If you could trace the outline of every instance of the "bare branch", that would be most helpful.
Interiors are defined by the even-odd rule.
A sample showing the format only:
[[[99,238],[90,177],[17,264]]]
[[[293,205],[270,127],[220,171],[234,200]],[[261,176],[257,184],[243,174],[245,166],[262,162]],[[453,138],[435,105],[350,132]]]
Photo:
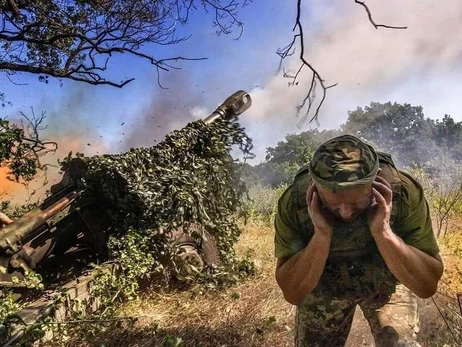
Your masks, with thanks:
[[[289,86],[298,85],[298,78],[300,73],[305,65],[312,72],[312,78],[310,88],[303,101],[296,108],[296,114],[298,118],[302,114],[301,118],[298,124],[299,128],[305,123],[313,109],[314,101],[316,98],[316,88],[318,84],[322,90],[322,96],[319,104],[318,105],[309,121],[310,123],[314,120],[318,120],[319,111],[326,98],[326,90],[337,85],[335,84],[326,86],[324,81],[316,69],[309,63],[305,57],[304,34],[303,27],[301,23],[301,0],[297,0],[297,12],[296,19],[293,31],[297,31],[293,38],[292,42],[282,49],[277,52],[281,59],[280,67],[282,64],[283,59],[294,54],[295,50],[295,45],[299,40],[300,50],[299,59],[303,62],[294,76],[290,76],[285,73],[285,77],[293,79],[289,82]]]
[[[368,7],[365,3],[365,1],[355,0],[355,3],[358,4],[364,8],[367,13],[370,23],[377,29],[381,27],[383,28],[394,29],[407,29],[407,26],[395,26],[380,24],[378,24],[373,20],[371,12]]]
[[[219,28],[216,35],[223,34],[229,34],[233,31],[231,29],[236,26],[241,30],[235,40],[239,40],[243,33],[244,26],[242,22],[237,19],[237,10],[240,4],[234,0],[232,0],[225,6],[220,6],[220,1],[214,0],[202,0],[204,4],[210,5],[215,11],[215,18],[214,25]],[[228,20],[229,24],[224,24],[223,20]],[[244,5],[246,3],[244,0]]]
[[[37,168],[45,171],[44,177],[46,177],[46,170],[48,165],[42,165],[40,161],[41,157],[49,153],[55,153],[58,148],[57,142],[41,138],[41,133],[47,127],[44,123],[47,114],[43,111],[40,116],[37,116],[31,107],[31,116],[27,116],[24,112],[20,112],[22,118],[18,124],[12,124],[5,120],[0,119],[0,133],[4,135],[2,150],[0,157],[0,165],[9,167],[11,171],[10,174],[14,177],[14,181],[18,182],[20,177],[24,178],[26,182],[32,178],[37,174]]]
[[[10,75],[14,74],[9,72],[6,75],[8,79],[13,85],[20,86],[25,86],[29,84],[26,83],[18,83],[12,80],[10,76]]]
[[[304,35],[304,31],[301,22],[301,4],[302,0],[297,0],[297,5],[296,18],[293,30],[295,33],[291,42],[286,46],[276,52],[280,58],[280,62],[278,72],[283,71],[283,77],[291,79],[288,86],[297,86],[299,83],[298,79],[304,67],[308,68],[312,75],[309,89],[307,93],[300,104],[296,106],[296,115],[301,118],[297,126],[301,128],[309,117],[309,124],[313,121],[317,122],[320,110],[327,97],[327,90],[337,85],[337,83],[326,86],[325,82],[319,73],[308,61],[305,56]],[[295,73],[290,73],[285,70],[283,66],[283,60],[295,54],[297,43],[300,49],[299,58],[302,63]],[[364,7],[368,15],[370,23],[377,29],[381,27],[392,29],[405,29],[408,27],[400,26],[394,26],[378,24],[373,20],[371,13],[364,1],[359,0],[355,0],[356,3]],[[321,90],[321,97],[316,107],[315,106],[317,88]]]

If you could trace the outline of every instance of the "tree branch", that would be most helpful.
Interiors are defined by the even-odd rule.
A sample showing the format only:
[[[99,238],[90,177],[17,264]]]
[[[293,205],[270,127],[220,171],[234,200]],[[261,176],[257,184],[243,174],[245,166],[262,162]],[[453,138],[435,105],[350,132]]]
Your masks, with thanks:
[[[383,28],[394,29],[407,29],[407,26],[393,26],[381,24],[378,24],[373,20],[371,12],[368,7],[365,3],[365,1],[355,0],[355,3],[358,4],[364,8],[367,13],[370,23],[377,29],[381,27]]]
[[[187,21],[190,11],[195,8],[195,0],[161,0],[103,1],[91,1],[73,2],[71,7],[57,0],[41,1],[34,2],[30,1],[9,0],[0,5],[0,43],[3,49],[3,54],[0,58],[0,70],[26,72],[83,82],[91,84],[105,84],[121,88],[134,79],[126,79],[121,82],[117,82],[104,77],[108,61],[116,54],[126,53],[145,60],[156,66],[157,73],[180,68],[166,63],[170,62],[203,60],[205,58],[191,58],[177,57],[158,59],[144,48],[151,44],[163,46],[177,44],[188,39],[190,35],[177,38],[175,34],[178,22],[183,23]],[[210,8],[215,14],[213,22],[218,29],[217,34],[230,34],[233,27],[238,27],[240,31],[238,38],[242,35],[243,25],[237,18],[238,9],[251,0],[197,0],[207,13]],[[17,11],[11,11],[16,4]],[[19,17],[14,14],[19,11]]]
[[[78,70],[61,72],[50,68],[42,67],[36,67],[28,65],[22,64],[13,64],[5,62],[0,62],[0,70],[9,70],[49,75],[55,77],[60,77],[95,85],[105,84],[120,88],[124,86],[134,80],[134,78],[128,79],[120,83],[116,83],[111,81],[106,80],[103,78],[93,80],[89,80],[88,78],[79,77],[72,74]],[[83,71],[79,71],[79,73],[84,73]]]
[[[12,80],[10,76],[11,75],[14,73],[8,72],[7,71],[6,76],[10,82],[14,85],[19,86],[25,86],[29,84],[26,83],[18,83]]]
[[[308,68],[312,75],[309,89],[307,93],[300,104],[296,106],[296,116],[301,117],[297,127],[301,128],[306,121],[310,116],[309,123],[313,121],[318,122],[318,118],[320,110],[326,99],[327,95],[327,90],[338,85],[336,84],[327,85],[317,70],[310,64],[305,56],[304,35],[304,30],[301,21],[301,6],[302,0],[297,0],[296,18],[293,30],[295,33],[291,42],[286,46],[276,52],[280,58],[280,62],[278,72],[283,71],[283,77],[291,79],[287,86],[297,86],[299,83],[298,79],[304,67]],[[286,58],[295,54],[297,42],[300,46],[300,51],[299,58],[302,63],[298,69],[293,75],[286,72],[283,66],[283,62]],[[365,1],[355,0],[355,2],[363,7],[366,11],[372,25],[377,29],[381,27],[391,29],[405,29],[408,27],[400,26],[394,26],[378,24],[373,20],[371,12],[365,3]],[[319,87],[321,90],[321,99],[315,108],[316,92]]]
[[[313,115],[309,121],[310,123],[314,120],[318,120],[319,111],[326,98],[326,93],[327,89],[331,88],[337,85],[337,84],[326,86],[324,81],[318,72],[308,61],[305,57],[304,34],[303,27],[301,23],[301,0],[297,0],[297,10],[296,19],[293,31],[297,31],[293,38],[292,42],[281,50],[277,52],[281,59],[280,67],[282,64],[283,59],[294,54],[295,50],[294,47],[298,40],[300,44],[300,51],[299,58],[302,62],[302,63],[295,75],[291,76],[285,75],[293,81],[289,82],[289,86],[298,85],[298,78],[300,73],[305,66],[312,72],[312,78],[309,90],[303,101],[298,105],[296,107],[296,114],[298,118],[306,106],[306,108],[297,126],[300,127],[305,123],[313,109],[314,101],[316,97],[316,88],[318,83],[322,90],[322,96],[320,102],[316,108]]]
[[[9,167],[11,175],[17,183],[21,177],[25,180],[24,185],[28,181],[36,176],[38,169],[44,170],[45,179],[47,166],[40,163],[40,158],[48,153],[55,153],[58,147],[57,143],[53,141],[41,138],[41,132],[47,128],[43,123],[46,117],[46,113],[42,112],[40,116],[37,117],[32,107],[30,117],[20,111],[22,118],[19,124],[11,124],[8,120],[0,119],[0,133],[2,136],[2,149],[0,152],[0,165]]]

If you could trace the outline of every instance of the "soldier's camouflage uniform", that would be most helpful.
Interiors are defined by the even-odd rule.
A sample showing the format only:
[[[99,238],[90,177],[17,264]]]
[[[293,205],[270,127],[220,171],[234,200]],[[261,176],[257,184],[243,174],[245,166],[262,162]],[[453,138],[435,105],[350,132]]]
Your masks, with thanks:
[[[330,220],[334,228],[329,255],[321,278],[316,288],[308,294],[297,308],[295,345],[299,347],[314,346],[343,346],[347,339],[355,309],[358,304],[368,321],[377,346],[419,346],[415,341],[419,326],[416,298],[414,294],[398,283],[381,256],[369,229],[365,213],[352,222],[344,222],[337,219]],[[293,183],[280,198],[275,221],[275,257],[287,259],[304,249],[313,235],[314,228],[307,210],[306,193],[311,180],[333,192],[372,182],[377,173],[391,184],[393,192],[393,202],[391,228],[407,244],[417,248],[431,256],[436,256],[439,252],[432,228],[428,205],[424,197],[422,187],[407,173],[397,170],[389,155],[377,152],[353,136],[345,135],[326,142],[316,152],[311,163],[297,174]]]

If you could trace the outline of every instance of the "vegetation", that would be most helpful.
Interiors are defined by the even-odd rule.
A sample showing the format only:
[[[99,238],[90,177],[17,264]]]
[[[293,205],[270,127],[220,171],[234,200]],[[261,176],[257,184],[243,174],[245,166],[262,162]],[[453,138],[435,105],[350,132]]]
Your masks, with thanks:
[[[86,168],[77,183],[111,219],[113,229],[108,243],[109,261],[118,265],[118,271],[114,273],[98,265],[93,272],[91,298],[77,305],[74,301],[69,304],[72,318],[81,319],[95,301],[99,302],[98,320],[107,321],[122,300],[132,300],[138,296],[139,281],[162,275],[169,275],[168,271],[181,272],[174,262],[167,272],[164,267],[180,251],[176,242],[168,242],[168,235],[179,228],[200,246],[205,237],[213,237],[218,249],[220,261],[201,271],[190,264],[189,272],[181,273],[183,281],[206,283],[209,287],[228,284],[237,281],[241,273],[249,273],[253,268],[246,262],[237,262],[233,247],[241,232],[234,216],[240,204],[241,191],[235,177],[232,158],[229,153],[233,145],[239,146],[246,156],[251,154],[252,143],[238,123],[237,117],[225,119],[219,119],[210,124],[198,121],[170,134],[159,144],[151,148],[138,148],[122,154],[87,157],[78,154],[77,158],[67,157],[62,163],[65,170],[76,162]],[[11,303],[9,290],[0,292],[5,301],[4,313],[0,319],[7,320],[19,308]],[[37,334],[38,326],[32,329]]]
[[[187,291],[156,286],[146,289],[139,298],[125,304],[116,312],[119,317],[137,317],[136,321],[120,325],[116,328],[94,336],[82,335],[75,335],[70,340],[70,346],[91,346],[104,344],[114,346],[186,346],[190,345],[208,347],[219,345],[236,346],[289,346],[293,345],[294,308],[285,301],[274,279],[275,259],[273,255],[273,242],[274,234],[271,218],[262,218],[264,213],[274,214],[274,209],[268,210],[269,206],[274,206],[281,190],[268,187],[256,186],[249,191],[252,199],[247,225],[241,224],[242,232],[239,242],[235,246],[238,257],[254,262],[257,271],[255,275],[231,287],[218,290],[209,290],[196,286],[191,287]],[[456,303],[456,294],[462,292],[462,240],[459,230],[462,223],[462,217],[459,213],[450,220],[447,235],[439,238],[441,253],[446,264],[446,270],[438,292],[433,298],[419,303],[423,312],[421,316],[422,329],[419,339],[424,347],[458,346],[452,334],[461,342],[462,323]],[[354,325],[347,346],[355,346],[359,344],[372,345],[372,338],[368,332],[368,325],[364,318],[357,312]],[[435,305],[442,310],[443,319]]]
[[[439,171],[447,165],[441,165],[442,159],[453,167],[459,166],[462,158],[462,122],[456,122],[450,115],[445,115],[442,121],[425,118],[422,107],[405,104],[372,102],[369,106],[359,107],[354,111],[349,111],[347,121],[337,130],[311,130],[295,134],[288,134],[284,141],[279,141],[275,147],[268,147],[265,161],[253,167],[242,165],[241,170],[246,182],[252,185],[259,183],[265,186],[276,186],[290,183],[295,173],[311,159],[312,155],[319,145],[329,138],[343,134],[355,135],[379,150],[392,154],[395,163],[402,168],[420,167],[432,177],[445,174]]]
[[[43,170],[47,168],[40,163],[40,157],[46,153],[56,151],[57,147],[57,142],[40,138],[40,132],[46,128],[44,122],[46,118],[44,112],[39,116],[35,115],[33,108],[30,117],[23,113],[21,121],[17,123],[13,123],[6,119],[0,118],[0,166],[5,166],[9,168],[12,179],[18,181],[21,179],[26,181],[30,180],[36,176],[38,170]]]
[[[118,257],[130,260],[126,266],[128,276],[120,281],[99,272],[100,288],[113,301],[104,303],[109,315],[86,316],[85,309],[77,304],[69,320],[61,324],[47,323],[40,329],[51,329],[61,337],[66,336],[65,345],[89,345],[139,346],[146,345],[171,346],[193,345],[202,346],[228,345],[257,346],[290,345],[292,338],[290,332],[293,326],[291,306],[285,302],[274,280],[273,231],[272,226],[277,200],[301,166],[307,163],[318,145],[330,137],[349,132],[360,137],[380,149],[391,153],[403,167],[414,175],[422,185],[429,203],[446,268],[438,293],[432,300],[440,309],[452,331],[460,330],[462,322],[457,313],[456,295],[462,292],[462,247],[460,228],[462,224],[462,193],[460,149],[456,144],[462,142],[462,126],[447,115],[441,122],[425,119],[421,108],[408,105],[372,103],[370,107],[350,112],[347,122],[338,130],[322,131],[312,130],[296,135],[287,135],[286,140],[268,148],[266,160],[258,165],[238,164],[233,166],[244,178],[248,187],[248,199],[241,200],[241,209],[231,211],[240,217],[239,228],[242,232],[238,243],[230,242],[228,251],[240,260],[238,268],[253,276],[227,287],[214,287],[191,284],[186,291],[153,282],[141,292],[132,284],[156,268],[152,258],[143,256],[146,252],[139,242],[145,235],[135,229],[127,233],[122,242],[116,240],[112,246]],[[432,311],[426,312],[423,318],[425,346],[453,345],[454,338],[434,305]],[[13,300],[3,300],[2,312],[16,309]],[[117,157],[106,157],[120,164],[125,161],[134,163],[133,158]],[[103,162],[93,163],[88,159],[95,173],[102,168]],[[116,293],[126,300],[123,306],[112,299]],[[173,180],[184,176],[173,169],[169,178]],[[144,155],[141,150],[130,152],[128,156]],[[188,190],[183,187],[184,196],[178,202],[187,200]],[[387,133],[394,141],[384,136],[374,136],[374,131],[379,134]],[[184,206],[185,216],[195,216]],[[167,204],[164,211],[168,217],[171,206]],[[173,141],[181,141],[182,136],[172,137]],[[206,189],[196,182],[193,187]],[[52,340],[50,344],[55,345],[60,341]],[[358,332],[354,330],[352,334],[353,340]],[[94,176],[98,181],[104,176]],[[455,333],[456,340],[462,338]]]
[[[181,56],[162,57],[160,51],[162,46],[178,44],[188,39],[188,34],[178,34],[180,25],[186,23],[195,10],[210,14],[217,34],[229,34],[237,30],[236,37],[242,35],[243,23],[238,20],[237,13],[248,1],[220,0],[207,1],[203,0],[164,0],[160,1],[140,0],[124,0],[112,1],[98,0],[76,1],[33,1],[1,0],[0,5],[0,20],[2,24],[0,31],[0,48],[4,54],[0,63],[0,70],[11,74],[22,72],[37,74],[41,82],[48,83],[49,76],[61,79],[68,79],[95,85],[104,84],[122,88],[134,78],[121,79],[108,76],[107,69],[114,56],[124,54],[151,64],[158,72],[173,69],[175,63],[182,60],[193,60],[201,57],[186,58]]]

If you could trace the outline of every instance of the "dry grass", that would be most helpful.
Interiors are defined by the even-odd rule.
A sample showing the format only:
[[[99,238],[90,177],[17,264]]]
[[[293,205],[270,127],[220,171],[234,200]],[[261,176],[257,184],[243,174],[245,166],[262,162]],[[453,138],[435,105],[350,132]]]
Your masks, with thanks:
[[[293,327],[294,307],[285,301],[274,279],[275,260],[273,256],[273,231],[271,227],[244,227],[240,241],[235,246],[238,255],[255,261],[258,271],[257,275],[247,279],[240,284],[223,291],[205,291],[199,288],[192,288],[186,291],[173,290],[169,291],[158,290],[143,294],[140,299],[126,304],[121,310],[120,315],[139,316],[138,322],[132,327],[121,328],[108,332],[91,341],[74,341],[73,345],[85,346],[176,346],[178,339],[182,340],[185,346],[226,346],[230,347],[245,346],[291,346],[293,342],[292,331]]]
[[[439,242],[441,250],[441,255],[444,261],[445,267],[445,272],[438,288],[445,293],[453,296],[458,293],[462,295],[462,219],[452,221],[450,225],[448,233],[444,237],[440,237]]]
[[[293,346],[292,332],[295,309],[285,301],[274,279],[275,260],[273,256],[273,242],[274,232],[271,227],[256,224],[244,227],[241,239],[235,246],[238,256],[255,261],[258,269],[258,275],[247,279],[240,284],[223,291],[204,290],[200,288],[191,288],[185,291],[157,289],[144,293],[140,299],[126,304],[120,311],[120,315],[140,317],[134,326],[119,327],[102,335],[95,339],[83,341],[74,341],[74,346],[158,346],[162,347],[173,346],[220,346],[224,347],[255,346]],[[462,257],[458,253],[462,248],[462,235],[459,231],[462,219],[441,242],[441,252],[446,264],[446,271],[440,289],[446,293],[462,293],[461,275]],[[424,342],[423,346],[440,346],[438,337],[444,337],[449,343],[452,339],[432,303],[427,300],[428,310],[427,324],[424,321],[423,327],[430,339]],[[367,323],[363,320],[352,333],[358,335],[360,341],[364,330],[368,333]]]

